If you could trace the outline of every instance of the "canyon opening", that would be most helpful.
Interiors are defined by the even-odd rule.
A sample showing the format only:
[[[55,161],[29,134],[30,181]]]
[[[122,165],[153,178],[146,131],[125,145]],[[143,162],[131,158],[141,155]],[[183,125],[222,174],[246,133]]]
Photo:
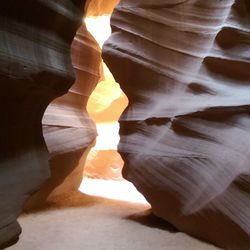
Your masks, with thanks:
[[[89,98],[87,105],[87,111],[89,115],[96,124],[97,134],[95,145],[90,151],[86,159],[84,170],[84,176],[79,190],[84,193],[118,200],[139,203],[147,203],[145,199],[135,188],[133,184],[123,179],[121,171],[124,163],[121,157],[117,151],[117,147],[119,142],[119,126],[118,119],[128,104],[128,99],[121,89],[119,85],[115,80],[107,66],[102,59],[100,66],[100,80]],[[101,16],[86,16],[83,21],[86,25],[87,29],[96,41],[101,49],[104,43],[109,37],[111,33],[110,21],[111,15],[103,15]]]
[[[0,250],[10,246],[10,250],[127,249],[159,249],[250,250],[250,242],[250,94],[250,0],[72,0],[10,0],[0,2],[0,204]]]

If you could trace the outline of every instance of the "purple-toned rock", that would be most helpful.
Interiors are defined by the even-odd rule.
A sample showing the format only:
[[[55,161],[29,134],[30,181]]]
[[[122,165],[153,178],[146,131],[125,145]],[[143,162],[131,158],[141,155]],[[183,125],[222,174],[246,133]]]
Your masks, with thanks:
[[[163,1],[137,0],[121,0],[113,13],[111,22],[113,33],[104,46],[104,59],[129,99],[129,105],[120,119],[120,139],[119,150],[125,163],[123,171],[124,177],[131,181],[150,203],[155,214],[175,225],[178,229],[227,249],[242,250],[250,249],[250,95],[250,5],[248,0],[215,0],[207,1],[199,0],[185,1],[181,0]]]
[[[59,1],[49,0],[28,0],[24,1],[10,0],[0,2],[0,115],[1,119],[0,152],[0,249],[18,239],[21,230],[16,220],[22,208],[24,201],[50,176],[48,163],[49,157],[43,136],[41,122],[44,111],[52,100],[66,93],[73,83],[75,78],[70,55],[70,46],[77,30],[82,20],[84,1],[76,0]]]

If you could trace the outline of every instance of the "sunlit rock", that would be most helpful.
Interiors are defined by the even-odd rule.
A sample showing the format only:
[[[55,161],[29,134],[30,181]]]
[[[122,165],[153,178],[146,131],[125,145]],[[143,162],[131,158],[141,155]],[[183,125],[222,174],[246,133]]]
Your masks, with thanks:
[[[122,180],[122,176],[121,171],[123,164],[123,162],[120,155],[118,154],[116,150],[108,150],[103,149],[99,150],[91,150],[91,151],[88,156],[84,169],[84,175],[91,178],[105,179],[109,180],[113,179],[114,180]],[[84,179],[83,181],[83,186],[84,184]]]
[[[85,7],[85,11],[87,16],[96,16],[109,15],[111,14],[113,10],[116,5],[117,3],[118,5],[119,0],[87,0],[86,3]]]
[[[58,196],[78,189],[81,183],[83,176],[84,163],[90,149],[94,144],[96,136],[96,128],[94,123],[90,118],[86,110],[86,105],[89,97],[101,77],[100,65],[101,67],[101,52],[100,48],[92,36],[87,30],[83,23],[77,33],[72,44],[71,51],[72,62],[76,72],[76,80],[74,84],[70,89],[68,93],[54,100],[47,108],[42,121],[44,138],[50,154],[50,160],[51,177],[40,189],[40,190],[29,199],[26,205],[26,209],[30,209],[39,206],[46,201],[52,200],[54,196]]]
[[[134,183],[138,190],[143,193],[152,206],[154,213],[175,225],[178,229],[227,249],[246,250],[250,248],[250,149],[250,84],[250,6],[248,0],[208,1],[199,0],[187,1],[180,1],[121,0],[113,14],[111,22],[113,33],[104,46],[104,58],[115,78],[129,99],[129,105],[120,119],[120,141],[119,150],[125,163],[123,171],[124,177]]]
[[[119,84],[115,82],[115,80],[106,65],[102,62],[103,77],[92,93],[88,101],[87,110],[91,118],[96,122],[97,132],[96,144],[94,148],[92,148],[87,158],[84,170],[84,175],[92,178],[111,179],[119,180],[123,179],[121,175],[121,170],[123,166],[123,162],[117,150],[117,146],[119,141],[119,127],[118,120],[121,114],[128,104],[127,98],[120,88]],[[111,34],[110,19],[110,15],[94,16],[88,17],[88,11],[87,16],[84,21],[88,30],[93,36],[101,47]],[[96,14],[101,14],[106,9],[102,7]],[[95,4],[95,1],[90,2]],[[90,12],[91,9],[87,8]],[[111,4],[112,1],[108,3]]]
[[[87,109],[89,113],[93,120],[97,123],[108,123],[108,124],[112,123],[117,122],[122,112],[128,104],[128,100],[127,98],[120,88],[119,84],[115,82],[114,78],[107,68],[105,64],[103,65],[104,71],[104,76],[105,78],[101,81],[99,83],[90,97],[87,105]]]

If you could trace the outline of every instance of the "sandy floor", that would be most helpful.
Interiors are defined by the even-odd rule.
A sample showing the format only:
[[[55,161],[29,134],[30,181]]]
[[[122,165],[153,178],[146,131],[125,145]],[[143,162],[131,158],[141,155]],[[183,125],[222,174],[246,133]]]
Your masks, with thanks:
[[[81,249],[94,250],[157,250],[218,250],[218,248],[195,239],[183,233],[179,232],[170,225],[157,219],[148,212],[150,208],[148,204],[138,204],[112,200],[86,195],[78,192],[61,198],[53,203],[48,205],[44,210],[22,215],[19,220],[23,228],[23,232],[18,243],[7,249],[14,250],[83,250]]]

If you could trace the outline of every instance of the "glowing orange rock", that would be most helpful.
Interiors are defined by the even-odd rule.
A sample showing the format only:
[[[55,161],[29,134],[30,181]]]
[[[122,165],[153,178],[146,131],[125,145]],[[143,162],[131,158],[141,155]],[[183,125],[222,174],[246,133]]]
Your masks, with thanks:
[[[90,149],[94,144],[96,136],[96,130],[94,122],[90,118],[86,110],[86,104],[90,95],[94,89],[100,78],[101,51],[98,45],[94,39],[86,29],[83,23],[77,33],[72,44],[71,52],[73,64],[76,71],[76,81],[67,94],[53,101],[48,107],[43,118],[43,133],[50,155],[50,159],[51,177],[43,185],[38,192],[31,197],[26,204],[26,208],[36,207],[56,196],[72,191],[77,190],[81,183],[83,176],[84,163]]]

